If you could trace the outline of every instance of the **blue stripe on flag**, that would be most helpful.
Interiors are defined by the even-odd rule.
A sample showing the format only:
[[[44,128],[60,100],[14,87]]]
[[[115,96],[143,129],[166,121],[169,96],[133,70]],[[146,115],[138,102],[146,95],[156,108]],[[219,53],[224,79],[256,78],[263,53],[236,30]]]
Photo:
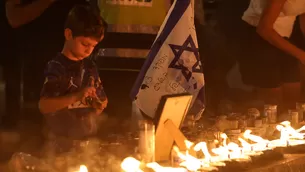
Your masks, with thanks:
[[[161,33],[157,39],[152,46],[150,51],[144,64],[143,65],[139,74],[131,91],[131,99],[134,100],[136,96],[137,95],[146,73],[152,62],[167,38],[182,16],[190,4],[190,0],[177,0],[177,1],[169,17],[168,18],[166,23]]]

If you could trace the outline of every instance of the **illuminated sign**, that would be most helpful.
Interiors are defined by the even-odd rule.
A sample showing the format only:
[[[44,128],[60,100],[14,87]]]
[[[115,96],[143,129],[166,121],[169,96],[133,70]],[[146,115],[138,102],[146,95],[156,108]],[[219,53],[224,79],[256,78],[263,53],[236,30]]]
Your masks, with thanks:
[[[152,5],[153,0],[106,0],[107,5],[108,4],[117,5],[135,6],[151,7]]]

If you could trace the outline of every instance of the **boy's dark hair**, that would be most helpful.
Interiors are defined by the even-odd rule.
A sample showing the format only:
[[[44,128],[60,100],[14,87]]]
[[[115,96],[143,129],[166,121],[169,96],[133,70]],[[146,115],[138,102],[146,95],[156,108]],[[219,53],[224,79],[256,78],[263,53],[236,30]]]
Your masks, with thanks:
[[[107,24],[99,14],[100,13],[96,10],[95,10],[88,5],[77,5],[72,8],[67,17],[65,24],[65,29],[69,28],[72,32],[73,37],[81,36],[88,37],[92,37],[98,39],[102,38],[101,37],[107,29]]]

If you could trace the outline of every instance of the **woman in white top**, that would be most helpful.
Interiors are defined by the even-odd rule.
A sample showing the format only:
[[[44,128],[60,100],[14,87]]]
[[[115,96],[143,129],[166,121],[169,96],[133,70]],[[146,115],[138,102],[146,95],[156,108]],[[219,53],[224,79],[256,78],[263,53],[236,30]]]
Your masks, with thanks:
[[[242,29],[237,31],[241,39],[240,50],[242,54],[238,59],[243,80],[246,84],[251,85],[256,87],[258,91],[258,96],[267,103],[284,105],[283,108],[295,108],[295,103],[299,100],[300,94],[300,81],[299,62],[305,64],[305,51],[292,44],[289,40],[297,16],[299,16],[302,31],[305,35],[305,0],[251,0],[248,8],[242,17],[243,21],[243,25]]]

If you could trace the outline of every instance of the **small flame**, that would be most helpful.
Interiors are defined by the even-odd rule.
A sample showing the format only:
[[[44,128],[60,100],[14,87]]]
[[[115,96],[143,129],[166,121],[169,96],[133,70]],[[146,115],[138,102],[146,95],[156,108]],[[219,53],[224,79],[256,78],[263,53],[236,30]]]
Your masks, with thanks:
[[[253,151],[255,152],[259,152],[264,151],[270,149],[269,147],[270,145],[269,146],[270,141],[262,138],[259,136],[257,136],[250,133],[253,131],[249,130],[246,130],[243,135],[243,137],[247,139],[253,141],[251,142],[255,142],[255,143],[250,145],[250,148],[253,153]]]
[[[186,172],[188,171],[184,168],[176,168],[168,167],[164,167],[155,162],[151,162],[153,163],[148,163],[146,166],[149,168],[153,169],[156,172]]]
[[[121,168],[126,172],[144,172],[140,169],[141,163],[141,162],[137,160],[136,159],[131,157],[126,157],[128,158],[125,158],[121,164]]]
[[[76,172],[88,172],[88,170],[86,166],[85,165],[81,165],[78,171]]]

